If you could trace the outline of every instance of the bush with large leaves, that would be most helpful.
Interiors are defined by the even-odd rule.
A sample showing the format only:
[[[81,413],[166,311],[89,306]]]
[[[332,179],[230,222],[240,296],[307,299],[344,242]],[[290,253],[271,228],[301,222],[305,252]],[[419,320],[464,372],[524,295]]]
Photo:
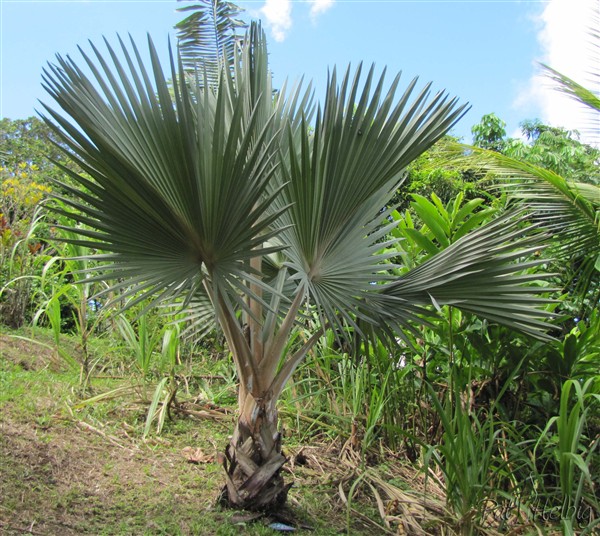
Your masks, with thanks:
[[[280,471],[284,462],[275,404],[290,376],[326,330],[385,338],[392,342],[428,312],[425,306],[450,304],[543,339],[547,314],[537,308],[543,301],[515,262],[540,246],[525,234],[518,216],[506,215],[468,234],[421,265],[395,279],[384,242],[392,224],[384,209],[399,186],[404,168],[450,129],[466,109],[441,91],[431,98],[429,85],[415,94],[416,80],[398,96],[399,75],[385,91],[384,77],[347,70],[339,80],[335,70],[330,74],[324,105],[312,108],[309,90],[272,91],[264,33],[253,24],[241,52],[235,58],[233,69],[223,69],[216,85],[205,79],[189,85],[183,64],[171,57],[172,92],[150,42],[151,70],[147,70],[135,45],[108,48],[108,60],[97,49],[83,60],[90,77],[68,57],[45,71],[45,86],[63,112],[46,106],[47,118],[85,174],[65,170],[81,187],[62,186],[73,196],[63,199],[81,244],[103,252],[94,257],[105,265],[99,278],[111,282],[111,291],[156,303],[180,299],[193,309],[197,324],[215,318],[225,336],[236,366],[239,383],[239,414],[236,430],[221,460],[227,471],[226,499],[235,506],[253,509],[270,509],[284,502],[288,490]],[[310,338],[286,356],[288,338],[304,313],[317,314],[322,321]]]

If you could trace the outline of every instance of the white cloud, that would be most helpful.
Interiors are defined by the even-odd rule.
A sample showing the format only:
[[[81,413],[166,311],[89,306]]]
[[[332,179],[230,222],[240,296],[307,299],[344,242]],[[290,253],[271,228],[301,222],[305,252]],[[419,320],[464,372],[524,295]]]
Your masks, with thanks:
[[[598,57],[594,57],[594,52],[598,50],[592,46],[592,39],[589,33],[594,20],[598,20],[598,0],[550,0],[539,18],[541,29],[538,34],[538,40],[542,48],[542,62],[593,90],[599,90],[598,79],[594,80],[590,75],[591,71],[598,70]],[[542,76],[539,70],[532,76],[528,86],[515,101],[515,106],[521,106],[528,103],[537,103],[541,111],[541,120],[548,124],[580,131],[585,141],[591,142],[593,135],[590,131],[590,115],[586,108],[555,89],[555,86],[548,77]]]
[[[310,3],[311,4],[310,15],[313,22],[316,20],[317,16],[325,12],[331,8],[336,0],[311,0]]]
[[[508,137],[512,139],[520,140],[524,142],[527,141],[525,136],[520,128],[513,130],[512,133],[509,133]]]
[[[291,16],[292,8],[291,0],[266,0],[264,5],[260,11],[265,17],[268,24],[270,25],[273,36],[276,41],[281,42],[285,39],[287,33],[292,25],[292,20]]]
[[[279,42],[283,42],[292,26],[292,0],[265,0],[264,4],[259,11],[259,15],[264,18],[270,28],[274,39]],[[303,0],[310,5],[310,17],[314,24],[317,17],[329,10],[334,4],[336,0]]]

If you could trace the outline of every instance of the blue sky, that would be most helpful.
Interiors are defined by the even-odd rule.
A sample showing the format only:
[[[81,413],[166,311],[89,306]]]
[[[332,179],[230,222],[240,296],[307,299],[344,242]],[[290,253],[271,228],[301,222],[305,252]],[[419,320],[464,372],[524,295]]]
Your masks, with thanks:
[[[435,89],[445,89],[472,105],[472,109],[454,130],[470,142],[470,128],[486,113],[494,112],[506,121],[508,134],[517,133],[520,120],[538,117],[548,122],[563,123],[572,119],[571,114],[553,119],[549,110],[563,107],[546,103],[555,97],[541,96],[535,61],[543,60],[577,78],[582,68],[566,55],[560,64],[558,51],[574,46],[570,34],[582,34],[580,8],[597,6],[599,0],[494,0],[357,0],[257,0],[237,2],[247,10],[247,17],[261,17],[269,35],[271,64],[277,86],[287,77],[294,80],[303,75],[314,81],[319,97],[327,77],[327,71],[335,65],[342,69],[362,61],[369,65],[374,62],[379,70],[386,66],[390,77],[402,70],[405,85],[416,75],[422,83],[433,80]],[[41,86],[42,67],[57,54],[70,54],[78,62],[77,44],[87,48],[87,39],[99,44],[103,35],[114,42],[115,34],[130,35],[141,45],[148,31],[160,50],[165,50],[168,36],[174,36],[173,25],[182,18],[176,0],[0,0],[1,20],[1,45],[0,116],[15,119],[34,115],[40,99],[49,102]]]

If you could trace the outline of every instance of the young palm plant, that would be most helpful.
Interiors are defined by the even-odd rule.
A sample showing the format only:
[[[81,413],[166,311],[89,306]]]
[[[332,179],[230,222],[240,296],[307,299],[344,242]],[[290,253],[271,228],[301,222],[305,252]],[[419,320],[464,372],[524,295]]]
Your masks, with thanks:
[[[415,269],[394,280],[384,238],[396,222],[390,223],[386,206],[400,184],[404,168],[450,129],[466,109],[441,91],[430,99],[429,85],[413,97],[416,80],[398,97],[399,75],[385,91],[383,75],[377,80],[372,68],[361,83],[361,66],[352,74],[349,68],[339,82],[336,70],[330,74],[324,105],[313,109],[309,90],[272,91],[264,32],[253,23],[232,68],[222,69],[216,86],[205,80],[190,85],[182,62],[170,57],[171,84],[167,83],[154,46],[150,40],[151,72],[146,69],[136,46],[120,42],[119,53],[108,45],[108,60],[93,46],[93,56],[83,55],[86,73],[69,58],[60,58],[44,72],[45,86],[63,112],[46,106],[46,120],[66,144],[70,156],[83,170],[82,175],[63,169],[80,187],[61,184],[69,210],[56,208],[76,221],[77,243],[95,248],[104,267],[97,278],[111,283],[109,292],[132,305],[149,298],[151,304],[181,300],[199,331],[204,323],[216,320],[226,339],[237,370],[239,415],[231,441],[220,459],[226,470],[225,498],[233,506],[258,510],[275,508],[286,500],[288,487],[280,472],[286,459],[282,452],[276,403],[288,379],[326,330],[334,330],[340,336],[384,337],[392,343],[424,315],[426,305],[453,305],[539,337],[544,337],[546,314],[536,308],[543,300],[526,286],[533,276],[521,275],[514,261],[540,248],[537,241],[524,235],[520,217],[507,215],[467,235]],[[297,324],[315,316],[321,320],[307,339],[294,347],[286,344]]]

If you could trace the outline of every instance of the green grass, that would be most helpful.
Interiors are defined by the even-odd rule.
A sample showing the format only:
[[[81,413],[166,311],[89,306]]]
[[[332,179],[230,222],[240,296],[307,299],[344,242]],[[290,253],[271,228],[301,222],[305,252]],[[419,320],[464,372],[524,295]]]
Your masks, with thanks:
[[[54,351],[52,332],[40,328],[0,333],[0,534],[85,535],[193,535],[276,534],[268,525],[271,520],[249,521],[236,512],[217,506],[216,499],[224,484],[223,468],[215,461],[217,451],[223,451],[234,428],[236,384],[226,359],[187,350],[172,377],[178,380],[177,407],[156,434],[156,419],[145,435],[150,400],[164,372],[158,363],[142,375],[125,346],[107,336],[91,339],[89,347],[98,364],[86,388],[82,389],[80,373]],[[370,449],[362,441],[369,424],[364,410],[373,401],[354,385],[350,384],[354,398],[345,396],[333,383],[335,368],[302,369],[279,405],[285,453],[289,458],[285,479],[294,482],[287,504],[296,522],[312,527],[314,535],[421,533],[435,535],[473,532],[467,523],[457,524],[458,519],[470,520],[475,506],[489,508],[488,499],[501,501],[510,490],[498,489],[498,465],[486,467],[494,427],[473,426],[469,419],[450,414],[442,427],[447,441],[436,445],[439,459],[426,479],[423,470],[425,449],[414,464],[409,463],[401,450],[387,448],[381,434]],[[535,528],[555,535],[552,519],[514,518],[500,528],[491,517],[477,522],[474,534],[494,534],[509,527],[524,534]],[[460,512],[451,513],[450,492],[474,495]],[[77,339],[63,334],[60,342],[67,353],[77,355]],[[462,468],[477,470],[473,478],[462,481]],[[374,407],[389,410],[383,397]],[[352,418],[358,422],[356,439],[351,429]],[[333,402],[337,413],[326,408]]]
[[[233,416],[225,420],[195,419],[181,415],[166,421],[161,435],[142,439],[148,404],[140,398],[140,390],[130,390],[120,397],[78,406],[84,394],[79,389],[79,374],[60,360],[52,350],[52,335],[48,330],[11,332],[17,337],[34,338],[37,342],[0,334],[0,424],[2,436],[0,447],[0,534],[127,535],[211,535],[269,535],[277,533],[267,526],[268,520],[239,522],[239,513],[218,507],[215,500],[224,482],[221,467],[214,461],[196,465],[187,462],[182,450],[189,446],[214,457],[216,449],[224,449],[233,426]],[[315,529],[311,534],[327,536],[346,532],[345,509],[338,499],[336,483],[316,475],[314,470],[295,467],[294,472],[295,485],[290,492],[290,507],[296,518]],[[95,395],[135,382],[135,378],[123,373],[123,365],[107,354],[101,378],[92,378],[91,386]],[[368,524],[358,520],[351,528],[350,534],[371,534]],[[210,388],[215,392],[226,392],[228,387],[217,377]],[[72,351],[76,351],[76,343],[65,335],[62,343]],[[97,355],[103,347],[93,341],[92,349]],[[291,444],[290,449],[302,448],[297,444]]]

